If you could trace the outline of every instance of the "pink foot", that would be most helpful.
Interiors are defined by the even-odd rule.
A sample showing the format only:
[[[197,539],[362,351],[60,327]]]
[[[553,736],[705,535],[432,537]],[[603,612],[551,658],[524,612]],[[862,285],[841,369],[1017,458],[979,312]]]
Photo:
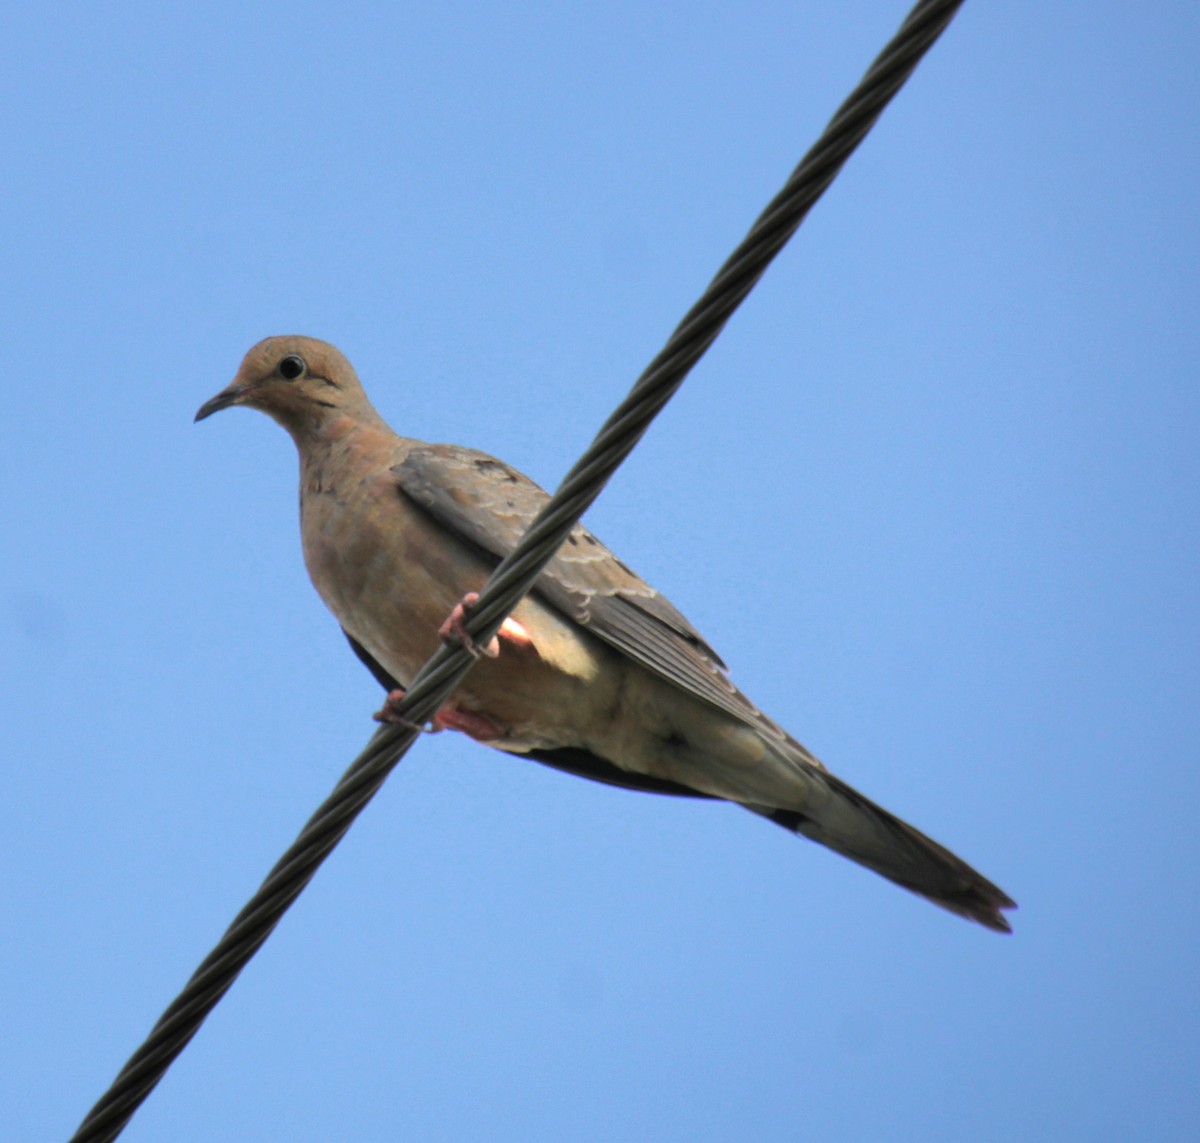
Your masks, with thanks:
[[[499,656],[499,640],[495,637],[484,647],[477,646],[465,628],[465,620],[469,610],[478,600],[479,596],[477,592],[467,592],[454,608],[439,629],[438,633],[443,642],[458,642],[471,654],[477,658],[483,655],[493,659]]]
[[[398,712],[397,708],[406,695],[404,689],[396,689],[389,693],[382,708],[372,716],[378,722],[406,727],[426,733],[435,733],[445,730],[459,731],[478,741],[485,742],[500,738],[502,733],[500,727],[484,714],[460,709],[448,704],[439,709],[435,714],[429,727],[419,726]]]
[[[416,729],[424,733],[434,733],[441,729],[438,725],[435,717],[433,726],[429,727],[420,726],[400,713],[397,708],[406,695],[406,691],[400,687],[388,693],[382,708],[373,714],[373,719],[377,722]]]
[[[475,657],[484,656],[494,659],[500,655],[500,639],[516,647],[529,648],[533,646],[532,639],[522,625],[510,617],[504,620],[497,635],[484,647],[477,646],[466,631],[465,622],[469,610],[479,599],[478,592],[467,592],[456,605],[438,631],[439,637],[445,642],[457,641]]]
[[[438,710],[433,719],[434,730],[446,729],[459,731],[480,742],[493,741],[501,737],[502,732],[499,726],[487,716],[481,713],[460,709],[447,705]]]

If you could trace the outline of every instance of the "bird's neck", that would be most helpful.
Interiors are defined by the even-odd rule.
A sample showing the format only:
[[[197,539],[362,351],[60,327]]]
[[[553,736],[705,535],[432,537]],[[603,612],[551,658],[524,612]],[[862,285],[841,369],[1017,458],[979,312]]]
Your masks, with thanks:
[[[289,432],[302,456],[311,453],[319,453],[338,448],[361,432],[391,434],[391,430],[370,403],[364,398],[353,402],[318,408],[311,403],[294,409],[269,410],[274,418]]]
[[[302,489],[309,492],[334,491],[331,482],[334,473],[362,478],[367,472],[381,467],[385,471],[394,461],[393,457],[400,439],[370,405],[351,410],[327,409],[319,420],[305,425],[287,426],[296,444],[300,459]]]

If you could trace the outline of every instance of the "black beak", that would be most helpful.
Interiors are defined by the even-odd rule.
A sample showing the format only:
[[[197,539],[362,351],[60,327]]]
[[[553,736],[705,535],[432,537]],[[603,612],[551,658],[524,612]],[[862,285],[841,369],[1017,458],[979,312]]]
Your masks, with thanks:
[[[240,387],[231,385],[203,404],[197,412],[194,418],[194,424],[236,403],[243,391]]]

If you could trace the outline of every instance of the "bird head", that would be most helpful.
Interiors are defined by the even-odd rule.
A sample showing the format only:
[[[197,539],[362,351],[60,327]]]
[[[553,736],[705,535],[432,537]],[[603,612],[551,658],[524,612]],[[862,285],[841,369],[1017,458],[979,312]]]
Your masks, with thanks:
[[[229,406],[244,405],[265,412],[295,435],[319,426],[337,412],[354,413],[370,407],[354,369],[344,355],[333,345],[313,338],[289,335],[266,338],[249,350],[231,384],[199,408],[194,418],[197,422]]]

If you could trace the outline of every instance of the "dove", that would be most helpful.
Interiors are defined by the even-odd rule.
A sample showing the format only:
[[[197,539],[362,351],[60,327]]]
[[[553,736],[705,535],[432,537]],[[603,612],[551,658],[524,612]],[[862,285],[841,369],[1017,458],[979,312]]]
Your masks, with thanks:
[[[434,715],[433,729],[456,730],[488,746],[583,777],[630,790],[730,801],[798,835],[811,839],[944,908],[996,931],[1011,931],[1003,912],[1016,902],[957,856],[853,789],[750,701],[731,681],[725,663],[683,615],[582,526],[577,526],[522,602],[517,605],[451,699]],[[484,452],[447,444],[429,444],[397,435],[374,409],[348,359],[334,345],[306,336],[275,336],[250,348],[232,382],[197,411],[197,422],[232,405],[259,409],[289,431],[299,454],[302,551],[311,581],[359,658],[390,694],[377,718],[396,721],[395,703],[441,639],[467,639],[462,620],[494,567],[513,548],[548,496],[528,477]]]

